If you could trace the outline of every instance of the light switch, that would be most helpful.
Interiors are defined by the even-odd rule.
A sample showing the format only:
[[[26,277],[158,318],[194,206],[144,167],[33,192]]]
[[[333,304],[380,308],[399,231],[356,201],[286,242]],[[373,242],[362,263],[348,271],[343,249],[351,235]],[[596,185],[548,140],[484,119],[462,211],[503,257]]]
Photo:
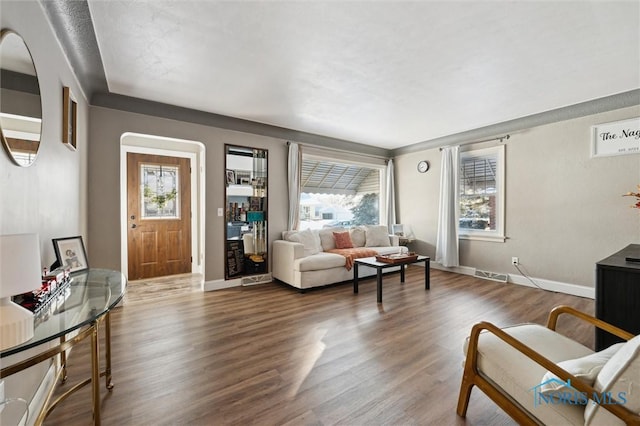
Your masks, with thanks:
[[[218,217],[222,217],[224,213],[223,212],[223,208],[218,208]]]

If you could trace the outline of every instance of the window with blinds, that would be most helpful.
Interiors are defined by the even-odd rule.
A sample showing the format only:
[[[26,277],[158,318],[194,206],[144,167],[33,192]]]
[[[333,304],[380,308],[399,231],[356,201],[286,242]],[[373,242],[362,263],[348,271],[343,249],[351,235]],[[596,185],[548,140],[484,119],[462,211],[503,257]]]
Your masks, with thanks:
[[[491,240],[504,240],[504,145],[495,147],[464,152],[460,154],[459,186],[459,233],[461,238]]]

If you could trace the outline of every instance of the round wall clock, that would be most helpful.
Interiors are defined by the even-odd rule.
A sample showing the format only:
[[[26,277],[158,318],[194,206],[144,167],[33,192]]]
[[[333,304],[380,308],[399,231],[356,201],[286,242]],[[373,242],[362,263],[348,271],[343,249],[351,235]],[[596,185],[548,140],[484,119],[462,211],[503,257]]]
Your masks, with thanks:
[[[421,173],[426,173],[424,172],[428,171],[430,166],[428,161],[424,160],[423,160],[419,162],[417,166],[417,170]]]

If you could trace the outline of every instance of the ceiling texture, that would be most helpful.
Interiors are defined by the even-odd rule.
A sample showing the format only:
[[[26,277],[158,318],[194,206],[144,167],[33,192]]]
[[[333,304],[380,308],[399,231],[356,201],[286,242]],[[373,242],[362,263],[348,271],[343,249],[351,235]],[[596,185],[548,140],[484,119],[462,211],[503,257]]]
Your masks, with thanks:
[[[303,141],[312,139],[321,144],[361,144],[383,152],[399,152],[445,144],[457,140],[487,136],[610,109],[640,104],[640,2],[636,1],[369,1],[108,1],[68,2],[58,0],[41,2],[69,58],[91,104],[144,111],[161,110],[153,105],[174,107],[173,118],[200,121]]]

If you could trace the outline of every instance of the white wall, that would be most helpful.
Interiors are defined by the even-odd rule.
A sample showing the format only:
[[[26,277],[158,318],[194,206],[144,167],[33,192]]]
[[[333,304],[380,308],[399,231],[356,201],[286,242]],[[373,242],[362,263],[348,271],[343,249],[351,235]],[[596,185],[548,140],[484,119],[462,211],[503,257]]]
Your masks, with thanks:
[[[42,99],[42,137],[38,156],[34,164],[26,168],[15,166],[3,149],[0,155],[0,234],[37,232],[40,237],[42,265],[50,265],[55,259],[51,238],[86,235],[87,215],[86,206],[87,178],[86,180],[88,106],[39,3],[34,1],[6,2],[1,3],[0,27],[14,30],[22,36],[31,52],[39,80]],[[62,127],[62,86],[69,86],[76,95],[78,103],[78,151],[72,152],[61,143]],[[47,368],[47,362],[6,379],[6,396],[31,399]],[[4,412],[0,423],[12,424]],[[3,364],[13,361],[4,359]]]
[[[640,106],[618,110],[538,127],[511,134],[506,147],[506,243],[460,241],[460,265],[496,272],[520,274],[510,263],[512,256],[518,256],[523,267],[532,277],[589,287],[595,286],[595,263],[631,243],[640,243],[640,211],[628,207],[633,201],[620,195],[635,189],[640,180],[640,155],[590,158],[591,126],[640,116]],[[396,158],[396,187],[398,198],[398,223],[410,224],[418,241],[415,246],[418,252],[435,256],[440,174],[440,153],[437,148],[403,155]],[[430,160],[432,167],[426,174],[419,174],[416,169],[417,162],[423,159]]]

